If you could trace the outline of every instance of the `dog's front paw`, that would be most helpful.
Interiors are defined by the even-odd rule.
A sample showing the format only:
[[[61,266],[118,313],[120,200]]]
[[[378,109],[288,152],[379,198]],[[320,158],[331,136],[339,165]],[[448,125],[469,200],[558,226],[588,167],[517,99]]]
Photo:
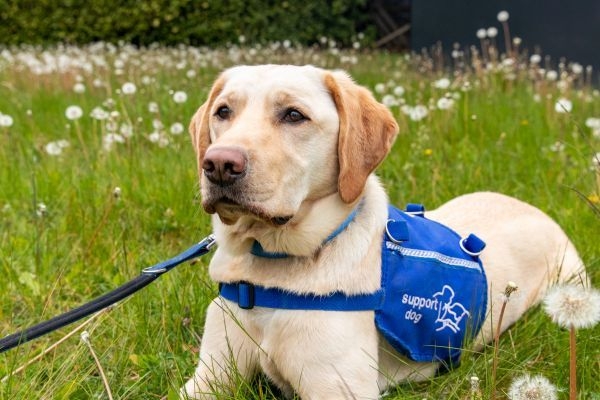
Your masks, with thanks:
[[[181,388],[179,393],[180,399],[185,400],[192,399],[211,400],[216,399],[214,395],[204,388],[201,381],[194,377],[189,379],[187,383]]]

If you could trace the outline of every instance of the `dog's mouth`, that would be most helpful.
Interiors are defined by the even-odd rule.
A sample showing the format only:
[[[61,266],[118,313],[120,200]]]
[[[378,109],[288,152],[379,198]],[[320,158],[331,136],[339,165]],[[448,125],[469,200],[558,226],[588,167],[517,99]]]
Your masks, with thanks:
[[[210,199],[203,202],[203,206],[206,212],[210,214],[217,214],[223,223],[230,225],[234,224],[240,217],[250,215],[276,226],[282,226],[289,222],[293,217],[293,215],[272,215],[265,210],[260,205],[253,202],[234,199],[228,196],[222,196],[215,199]]]

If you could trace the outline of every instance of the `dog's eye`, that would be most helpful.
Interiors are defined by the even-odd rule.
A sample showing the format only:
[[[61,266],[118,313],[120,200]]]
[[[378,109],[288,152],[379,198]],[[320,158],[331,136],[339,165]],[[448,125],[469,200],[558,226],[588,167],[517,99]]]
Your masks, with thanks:
[[[307,119],[302,113],[295,109],[287,109],[285,113],[283,119],[283,121],[290,123],[297,123]]]
[[[218,108],[215,114],[216,116],[222,120],[226,120],[230,117],[232,112],[230,108],[226,106],[222,106]]]

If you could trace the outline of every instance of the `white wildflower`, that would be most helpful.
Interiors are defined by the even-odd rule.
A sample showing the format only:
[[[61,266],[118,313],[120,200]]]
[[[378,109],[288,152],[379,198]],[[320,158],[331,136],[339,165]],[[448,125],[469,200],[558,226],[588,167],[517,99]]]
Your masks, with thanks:
[[[179,122],[175,122],[177,123],[172,124],[170,128],[170,130],[171,134],[175,135],[179,135],[184,132],[185,129],[183,124]]]
[[[83,83],[79,82],[78,82],[74,84],[73,89],[74,92],[80,94],[85,93],[86,89],[85,85]]]
[[[482,28],[480,29],[478,29],[476,33],[477,38],[483,40],[481,39],[485,39],[487,37],[487,33],[486,29]]]
[[[70,143],[66,140],[62,139],[64,140],[59,140],[50,142],[45,145],[44,148],[45,152],[49,155],[54,156],[58,156],[62,154],[64,148],[69,147]]]
[[[12,117],[8,115],[0,113],[0,127],[9,127],[13,125],[13,121],[14,122]]]
[[[394,96],[390,94],[386,94],[382,99],[382,103],[389,108],[398,105],[398,101],[397,100]]]
[[[185,92],[181,91],[177,91],[173,94],[173,98],[174,102],[179,104],[183,103],[187,101],[187,95]]]
[[[441,110],[447,110],[452,108],[454,104],[454,100],[452,98],[446,97],[441,97],[437,102],[437,108]]]
[[[90,112],[90,117],[97,120],[105,120],[109,117],[109,113],[101,107],[96,107]]]
[[[550,81],[556,81],[558,78],[558,72],[554,70],[550,70],[546,72],[546,79]]]
[[[565,98],[561,98],[556,101],[555,106],[555,111],[559,113],[570,113],[572,110],[573,106],[571,101]]]
[[[486,33],[489,38],[494,38],[497,36],[498,32],[497,28],[493,27],[489,27],[486,32]]]
[[[586,119],[585,124],[587,127],[593,130],[596,129],[600,129],[600,118],[591,117]]]
[[[426,106],[422,105],[415,105],[417,106],[411,108],[409,114],[409,118],[414,121],[419,121],[423,119],[428,115],[428,111]]]
[[[404,87],[400,86],[396,86],[393,90],[393,94],[398,97],[402,97],[404,95],[405,91]]]
[[[449,79],[444,77],[435,81],[433,84],[434,87],[438,89],[447,89],[450,85],[451,83]]]
[[[123,94],[127,95],[131,95],[136,93],[135,92],[137,91],[137,88],[135,84],[131,82],[127,82],[123,84],[121,88]]]
[[[124,143],[125,141],[124,137],[119,134],[115,133],[110,133],[103,136],[103,149],[106,151],[110,151],[115,143]]]
[[[547,314],[551,317],[552,321],[565,328],[589,328],[595,326],[600,320],[600,291],[592,288],[585,288],[580,285],[570,284],[566,284],[553,287],[548,292],[543,301],[544,308]]]
[[[122,123],[120,127],[119,132],[122,136],[126,138],[131,138],[129,137],[133,136],[133,127],[128,123]]]
[[[532,54],[530,58],[530,63],[533,64],[539,64],[541,61],[541,56],[538,54]]]
[[[548,379],[540,375],[537,375],[532,377],[528,375],[523,375],[523,376],[516,378],[511,385],[508,392],[508,398],[511,400],[557,400],[557,390]]]
[[[374,88],[375,92],[380,94],[384,93],[386,88],[384,83],[377,83]]]
[[[509,17],[509,13],[507,11],[503,10],[504,11],[500,11],[497,15],[497,18],[499,22],[504,22],[508,21]]]
[[[155,102],[151,102],[149,103],[148,104],[148,111],[151,113],[158,113],[159,109],[159,107],[157,103]]]
[[[40,201],[37,205],[36,210],[36,215],[41,218],[42,217],[44,217],[47,213],[47,207],[45,203],[41,202]]]
[[[66,108],[65,114],[66,118],[70,120],[76,120],[82,117],[83,113],[83,111],[80,106],[75,105],[73,105]]]

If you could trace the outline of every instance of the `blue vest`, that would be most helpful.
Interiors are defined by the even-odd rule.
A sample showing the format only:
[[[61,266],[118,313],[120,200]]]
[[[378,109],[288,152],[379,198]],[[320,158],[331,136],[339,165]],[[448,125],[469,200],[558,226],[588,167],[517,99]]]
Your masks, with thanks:
[[[472,234],[464,240],[448,227],[423,217],[423,209],[414,210],[409,214],[390,206],[388,221],[382,247],[382,287],[385,293],[381,307],[375,311],[376,324],[381,333],[397,351],[414,361],[426,362],[437,361],[453,364],[457,364],[465,340],[477,334],[485,318],[487,302],[487,283],[484,271],[478,256],[485,244]]]
[[[424,208],[419,205],[410,205],[405,213],[391,206],[382,244],[382,268],[381,289],[374,293],[353,296],[338,292],[325,296],[302,295],[276,288],[267,288],[244,282],[220,283],[220,295],[246,309],[261,307],[302,310],[356,311],[374,310],[376,327],[396,351],[414,361],[423,362],[438,361],[449,367],[458,363],[465,340],[476,336],[484,320],[487,303],[487,281],[478,255],[486,245],[473,234],[464,239],[447,227],[423,217]],[[254,246],[252,255],[271,258],[284,258],[286,254],[265,252],[258,246]],[[355,212],[341,225],[345,227],[354,219]],[[336,239],[330,236],[327,241]]]

